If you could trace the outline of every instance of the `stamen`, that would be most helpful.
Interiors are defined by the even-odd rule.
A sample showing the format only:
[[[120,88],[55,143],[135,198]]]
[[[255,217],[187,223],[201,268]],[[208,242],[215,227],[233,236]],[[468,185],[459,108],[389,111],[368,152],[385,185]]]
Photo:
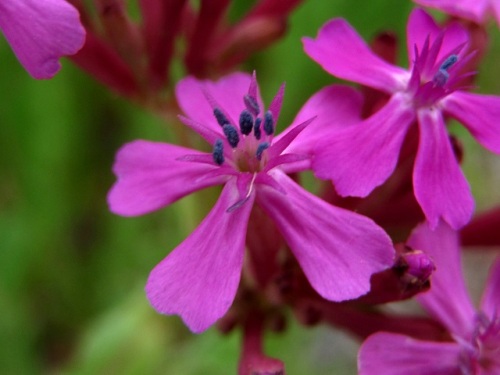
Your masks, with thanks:
[[[228,141],[232,148],[236,148],[239,142],[239,137],[238,132],[235,127],[229,124],[225,124],[224,126],[223,124],[223,131]]]
[[[434,76],[433,78],[433,82],[435,86],[442,87],[445,85],[449,78],[449,73],[445,70],[440,69]]]
[[[260,127],[262,120],[261,118],[257,118],[255,121],[254,128],[254,135],[257,140],[260,140],[261,138],[261,129]]]
[[[454,54],[452,55],[450,55],[442,64],[439,69],[439,70],[443,70],[446,71],[458,61],[458,56]]]
[[[213,154],[212,152],[214,162],[218,165],[222,165],[224,162],[223,147],[223,143],[221,139],[217,139],[215,142],[213,149]]]
[[[433,80],[434,84],[439,87],[443,87],[447,82],[449,78],[448,68],[449,70],[458,60],[458,56],[454,54],[452,54],[442,63],[437,73],[434,75]]]
[[[267,142],[263,142],[258,145],[256,152],[256,156],[257,160],[261,161],[263,152],[267,149],[269,148],[270,144]]]
[[[260,113],[260,109],[256,99],[254,97],[247,94],[247,95],[244,96],[244,103],[250,113],[251,113],[255,116],[256,116]]]
[[[214,108],[213,111],[214,115],[216,118],[220,126],[223,126],[230,123],[229,121],[222,111],[218,108]]]
[[[270,111],[267,111],[264,116],[264,126],[263,124],[264,132],[268,135],[272,135],[274,132],[274,122],[272,114]]]
[[[247,110],[243,110],[240,115],[239,122],[240,129],[242,134],[246,135],[250,134],[253,128],[253,117],[251,113]]]

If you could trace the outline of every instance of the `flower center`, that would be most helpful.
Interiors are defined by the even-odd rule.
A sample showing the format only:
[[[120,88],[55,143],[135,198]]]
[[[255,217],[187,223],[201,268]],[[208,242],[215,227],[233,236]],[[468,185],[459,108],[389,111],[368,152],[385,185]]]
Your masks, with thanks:
[[[411,76],[407,89],[408,93],[412,96],[415,107],[423,107],[432,106],[464,84],[464,79],[474,73],[463,73],[463,68],[473,55],[472,53],[464,55],[460,53],[466,44],[458,45],[452,49],[443,57],[442,51],[444,34],[442,31],[431,44],[429,35],[420,49],[415,46],[415,54]]]
[[[213,112],[217,121],[222,128],[227,144],[221,139],[217,139],[214,144],[212,153],[214,162],[219,166],[229,162],[236,169],[241,172],[248,172],[255,173],[261,171],[267,163],[267,154],[265,151],[270,147],[275,128],[274,119],[271,111],[266,111],[262,117],[260,115],[260,109],[256,98],[247,94],[242,98],[246,108],[239,115],[238,127],[231,123],[225,113],[219,108],[214,108]],[[223,148],[225,144],[229,146],[230,151]]]

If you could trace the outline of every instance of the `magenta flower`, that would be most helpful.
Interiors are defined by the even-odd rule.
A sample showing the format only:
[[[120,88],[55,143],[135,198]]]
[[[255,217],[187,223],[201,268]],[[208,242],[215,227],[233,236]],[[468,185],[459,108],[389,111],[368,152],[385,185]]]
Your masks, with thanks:
[[[491,15],[495,18],[500,27],[500,0],[413,0],[417,3],[421,5],[437,9],[455,16],[467,19],[479,24],[484,24],[487,20],[488,16]]]
[[[259,205],[274,221],[316,291],[328,300],[339,301],[355,298],[369,291],[371,274],[389,267],[393,263],[394,252],[390,239],[371,219],[330,205],[300,187],[286,173],[306,169],[310,165],[308,153],[321,134],[322,125],[329,126],[331,122],[351,124],[356,121],[361,98],[348,87],[328,87],[311,98],[290,128],[279,136],[274,135],[284,91],[282,86],[268,110],[264,112],[255,77],[241,73],[235,73],[215,82],[185,78],[177,84],[176,93],[180,106],[189,118],[180,117],[185,124],[197,132],[214,147],[211,154],[172,145],[139,140],[125,145],[118,153],[114,170],[119,179],[110,192],[108,199],[112,212],[126,216],[140,215],[163,207],[188,194],[209,186],[223,184],[222,192],[215,206],[194,232],[153,269],[147,282],[146,293],[152,305],[163,314],[179,314],[193,332],[202,332],[226,313],[235,297],[240,278],[249,218],[254,204]],[[312,115],[317,116],[314,127],[308,127]]]
[[[0,28],[20,62],[30,75],[37,79],[50,78],[61,68],[58,60],[61,56],[74,54],[82,47],[85,39],[85,31],[79,20],[79,15],[76,9],[64,0],[1,0],[0,5]]]
[[[415,9],[410,16],[407,28],[408,50],[410,69],[406,70],[388,63],[374,54],[350,25],[344,19],[334,19],[322,27],[316,40],[304,38],[304,47],[307,54],[331,74],[383,91],[391,95],[389,102],[376,113],[359,124],[345,129],[319,144],[313,168],[319,177],[333,180],[339,194],[364,197],[389,177],[395,168],[402,143],[410,126],[417,120],[420,133],[419,145],[413,173],[414,194],[432,227],[436,227],[441,217],[455,229],[467,223],[472,215],[474,204],[469,186],[458,164],[446,131],[444,116],[450,116],[459,120],[483,146],[495,153],[500,153],[500,97],[472,94],[461,90],[461,80],[469,75],[460,72],[472,55],[467,53],[468,34],[456,22],[441,30],[429,15],[420,9]]]
[[[437,269],[431,278],[431,290],[416,297],[424,308],[448,330],[453,341],[433,342],[414,339],[403,335],[382,332],[372,335],[363,343],[358,356],[359,375],[386,374],[417,374],[421,375],[448,374],[477,374],[492,375],[500,373],[500,258],[498,258],[491,269],[485,290],[482,297],[479,310],[475,309],[467,292],[461,268],[458,234],[445,224],[441,222],[433,232],[425,223],[416,228],[410,237],[409,246],[427,251],[433,258]]]

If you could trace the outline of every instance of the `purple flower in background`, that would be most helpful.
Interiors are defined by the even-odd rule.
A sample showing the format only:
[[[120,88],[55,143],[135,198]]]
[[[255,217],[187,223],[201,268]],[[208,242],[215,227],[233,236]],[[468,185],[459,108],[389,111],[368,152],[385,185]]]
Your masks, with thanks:
[[[31,76],[38,79],[51,78],[61,68],[58,60],[61,56],[74,54],[82,47],[85,40],[85,30],[80,23],[78,11],[64,0],[1,0],[0,5],[0,29],[11,46],[18,59]]]
[[[500,258],[493,264],[481,302],[479,310],[475,310],[466,289],[461,269],[458,234],[445,224],[441,222],[433,232],[425,223],[416,228],[407,243],[414,248],[423,250],[433,257],[437,269],[431,278],[431,290],[416,297],[424,308],[448,330],[454,341],[438,342],[422,341],[402,335],[382,332],[370,336],[361,347],[358,359],[359,375],[384,374],[417,374],[421,375],[448,374],[500,374]]]
[[[434,8],[458,17],[461,17],[475,22],[479,24],[485,23],[485,22],[490,14],[495,18],[500,27],[500,0],[413,0],[417,3],[421,5]]]
[[[200,134],[214,148],[210,154],[172,145],[139,140],[126,145],[119,151],[114,168],[118,180],[110,192],[108,199],[112,212],[126,216],[140,215],[168,205],[184,196],[208,186],[223,184],[222,192],[216,204],[198,228],[152,270],[146,288],[147,296],[154,307],[163,314],[179,314],[192,331],[200,333],[225,314],[234,299],[240,279],[249,217],[255,203],[273,220],[300,264],[312,286],[326,299],[336,301],[353,299],[369,291],[371,275],[392,265],[394,252],[390,238],[371,219],[330,205],[305,190],[285,174],[307,169],[310,163],[308,153],[321,134],[322,125],[331,126],[331,122],[341,124],[351,124],[358,120],[360,97],[353,89],[340,86],[327,87],[310,99],[300,112],[292,125],[282,135],[274,136],[284,91],[282,86],[266,112],[263,107],[255,78],[243,73],[235,73],[215,82],[185,78],[176,86],[176,95],[180,106],[188,117],[180,117],[185,124]]]
[[[417,120],[420,134],[419,143],[413,174],[414,194],[432,227],[436,227],[441,217],[456,230],[469,221],[474,208],[474,204],[470,189],[455,157],[446,129],[444,117],[449,116],[458,119],[483,146],[495,153],[500,153],[500,97],[474,94],[463,91],[462,81],[470,75],[460,73],[472,55],[467,51],[469,37],[465,30],[455,22],[441,30],[429,15],[420,9],[415,9],[410,16],[407,28],[407,39],[410,69],[406,70],[388,63],[374,54],[351,26],[344,19],[334,19],[322,27],[316,39],[304,38],[304,47],[307,54],[330,73],[341,78],[354,81],[390,94],[390,98],[386,105],[373,115],[360,123],[336,133],[334,136],[319,143],[313,168],[320,178],[331,179],[340,195],[365,196],[387,179],[395,168],[402,143],[410,126]]]

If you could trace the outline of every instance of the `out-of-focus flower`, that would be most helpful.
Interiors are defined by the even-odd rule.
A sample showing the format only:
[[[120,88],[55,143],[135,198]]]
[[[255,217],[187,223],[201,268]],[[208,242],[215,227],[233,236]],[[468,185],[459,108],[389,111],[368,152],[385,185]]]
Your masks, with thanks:
[[[19,61],[32,77],[39,79],[51,78],[58,72],[61,66],[58,60],[63,56],[75,54],[83,45],[85,38],[85,31],[80,23],[78,11],[64,0],[2,0],[0,4],[0,29],[11,46]]]
[[[286,175],[309,168],[309,152],[321,134],[322,125],[351,124],[358,119],[353,107],[359,110],[359,94],[346,87],[328,87],[311,98],[302,109],[293,124],[279,136],[274,135],[284,92],[283,86],[264,112],[255,77],[242,73],[235,73],[215,82],[185,78],[177,85],[176,94],[180,106],[189,118],[181,117],[183,122],[198,133],[213,146],[213,153],[206,153],[168,144],[138,141],[126,145],[119,151],[114,169],[118,180],[108,196],[112,212],[127,216],[139,215],[161,208],[186,195],[208,186],[223,184],[224,188],[215,206],[194,232],[151,272],[146,289],[149,300],[158,311],[167,314],[179,314],[194,333],[203,331],[226,313],[235,297],[241,274],[249,217],[255,203],[272,219],[298,261],[313,288],[325,299],[339,301],[355,298],[369,291],[371,275],[393,265],[394,251],[390,238],[371,219],[330,205],[305,190]],[[317,125],[309,127],[311,116],[318,116]]]
[[[303,0],[260,0],[240,19],[233,23],[228,22],[226,14],[231,2],[227,0],[202,0],[199,12],[193,12],[192,22],[186,23],[189,41],[187,47],[185,62],[188,72],[198,77],[210,76],[217,72],[223,72],[244,61],[254,53],[266,47],[284,35],[287,28],[287,17]]]
[[[419,128],[419,144],[413,174],[414,194],[431,225],[435,228],[441,218],[457,230],[470,220],[474,206],[470,188],[459,166],[447,133],[444,115],[459,119],[483,147],[500,154],[500,127],[497,120],[500,115],[500,97],[474,94],[464,91],[463,82],[471,74],[461,71],[472,55],[468,50],[468,34],[460,25],[453,23],[441,30],[431,17],[419,8],[412,12],[407,26],[408,50],[410,69],[406,70],[388,63],[374,54],[350,25],[344,19],[334,19],[322,27],[316,39],[304,38],[305,52],[330,73],[341,78],[354,81],[390,94],[390,100],[375,114],[355,126],[345,129],[319,144],[313,167],[319,177],[333,180],[336,189],[340,195],[365,196],[389,177],[395,168],[402,143],[411,125],[417,120]]]
[[[72,60],[98,80],[120,94],[141,102],[149,106],[159,106],[161,111],[165,111],[165,103],[170,104],[171,95],[171,65],[177,59],[181,60],[187,74],[201,78],[222,76],[256,52],[266,47],[278,39],[286,32],[288,15],[300,4],[302,0],[259,0],[239,20],[229,21],[227,15],[232,2],[228,0],[201,0],[197,6],[186,0],[139,0],[139,7],[142,21],[137,22],[129,12],[124,0],[96,0],[90,4],[79,0],[69,0],[80,10],[88,35],[87,42],[84,47]]]
[[[413,0],[420,5],[437,9],[455,16],[470,20],[479,24],[485,23],[490,15],[494,17],[500,27],[500,0]]]
[[[446,327],[454,341],[434,342],[414,339],[407,336],[382,332],[370,336],[361,347],[358,360],[359,371],[360,375],[383,374],[498,374],[500,370],[500,258],[495,262],[491,270],[479,309],[475,310],[466,289],[460,262],[460,252],[457,233],[441,222],[433,232],[425,223],[416,228],[409,240],[411,246],[428,252],[433,258],[437,268],[432,277],[430,291],[417,296],[418,300],[433,317]]]

